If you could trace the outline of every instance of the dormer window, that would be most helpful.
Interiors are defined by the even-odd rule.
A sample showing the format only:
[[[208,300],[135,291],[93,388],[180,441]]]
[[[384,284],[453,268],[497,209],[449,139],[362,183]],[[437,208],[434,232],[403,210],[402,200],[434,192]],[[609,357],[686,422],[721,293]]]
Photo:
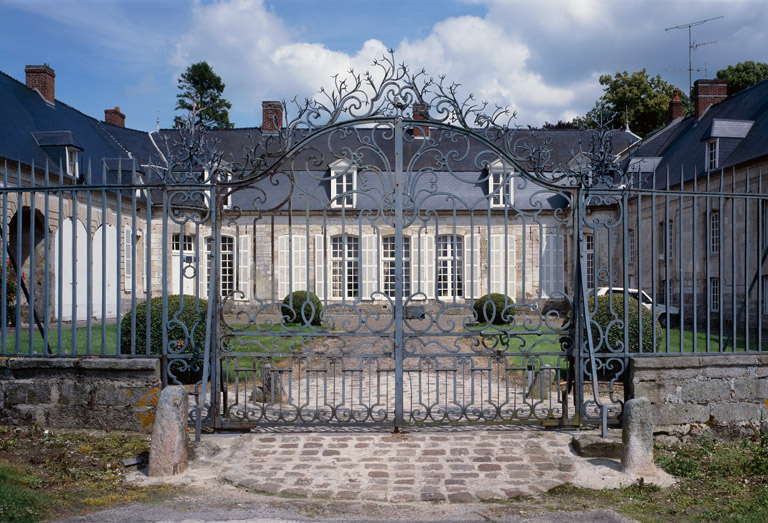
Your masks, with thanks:
[[[356,202],[357,174],[357,166],[352,164],[350,160],[342,158],[334,162],[329,166],[330,170],[331,195],[331,206],[336,208],[347,207],[354,207]]]
[[[71,176],[77,178],[79,174],[78,159],[78,150],[73,147],[66,147],[66,174]]]
[[[511,167],[504,164],[498,160],[489,166],[488,188],[491,207],[496,207],[511,206],[514,200],[513,195],[513,171]]]
[[[707,170],[711,171],[718,168],[719,139],[715,138],[707,142],[707,153],[706,160]]]

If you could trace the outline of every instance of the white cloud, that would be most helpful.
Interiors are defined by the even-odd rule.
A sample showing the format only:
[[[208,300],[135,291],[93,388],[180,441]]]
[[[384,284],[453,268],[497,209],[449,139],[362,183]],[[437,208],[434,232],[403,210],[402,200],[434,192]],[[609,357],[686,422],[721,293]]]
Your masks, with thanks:
[[[351,67],[360,72],[370,70],[372,60],[379,58],[387,51],[387,44],[374,39],[366,40],[353,55],[329,49],[320,43],[291,40],[283,22],[267,10],[262,0],[232,0],[206,4],[195,4],[189,32],[179,40],[172,61],[179,73],[189,64],[201,60],[207,60],[228,85],[225,94],[247,121],[235,121],[240,125],[258,125],[261,101],[268,99],[290,99],[295,95],[301,98],[315,95],[321,86],[330,87],[333,74],[344,75]],[[414,69],[425,68],[430,75],[446,74],[448,81],[461,82],[464,95],[474,93],[478,99],[501,105],[509,105],[521,115],[538,118],[542,113],[554,118],[573,105],[575,92],[570,86],[559,86],[545,80],[530,64],[531,52],[527,45],[492,20],[464,15],[438,22],[424,39],[406,39],[396,44],[396,60],[405,62]],[[230,37],[211,39],[205,38],[206,33],[214,34],[227,33]],[[532,120],[523,123],[538,123]]]
[[[289,27],[260,0],[221,0],[210,3],[195,2],[189,27],[177,43],[171,61],[177,77],[189,63],[206,59],[227,84],[226,96],[233,104],[232,119],[239,125],[259,125],[261,102],[266,99],[287,99],[314,96],[320,86],[330,86],[332,74],[345,74],[351,66],[360,72],[371,69],[371,60],[381,57],[389,46],[396,47],[396,59],[411,65],[413,69],[426,68],[429,75],[445,74],[449,82],[462,83],[461,92],[495,104],[508,105],[517,111],[520,124],[538,125],[583,114],[592,107],[602,90],[598,82],[598,75],[647,68],[651,75],[660,74],[681,84],[688,76],[665,70],[687,65],[687,41],[682,31],[665,33],[663,28],[691,21],[692,6],[697,5],[696,17],[716,16],[723,10],[724,2],[654,2],[599,0],[545,0],[539,1],[477,0],[488,8],[486,16],[460,16],[437,21],[423,38],[406,38],[396,43],[367,39],[351,52],[336,51]],[[705,39],[721,37],[718,53],[727,48],[734,54],[722,64],[708,66],[714,71],[736,61],[735,45],[756,50],[766,41],[759,28],[740,32],[739,25],[750,25],[750,17],[765,20],[768,16],[747,0],[728,7],[729,25],[714,21],[699,34]],[[740,58],[766,61],[764,50],[757,55]],[[739,31],[743,40],[734,45],[731,39]],[[350,41],[365,30],[350,31]],[[715,54],[712,45],[705,53]]]

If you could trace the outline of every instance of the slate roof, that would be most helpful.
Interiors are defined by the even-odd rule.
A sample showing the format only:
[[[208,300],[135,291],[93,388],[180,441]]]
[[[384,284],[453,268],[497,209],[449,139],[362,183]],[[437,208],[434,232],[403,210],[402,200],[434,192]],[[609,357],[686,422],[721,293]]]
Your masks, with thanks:
[[[34,162],[36,167],[43,168],[47,161],[52,175],[58,175],[59,157],[53,153],[55,149],[70,145],[80,149],[79,160],[81,164],[80,172],[85,173],[88,160],[92,161],[93,183],[101,183],[101,160],[108,158],[127,158],[135,151],[147,155],[151,146],[146,132],[116,127],[92,118],[57,100],[54,104],[49,104],[38,93],[6,74],[0,71],[0,119],[3,129],[0,139],[0,157],[30,165]],[[108,173],[106,183],[115,183],[117,179]]]
[[[705,167],[707,140],[711,138],[719,138],[719,169],[729,169],[740,164],[768,156],[768,79],[737,93],[720,103],[712,106],[697,121],[693,115],[676,121],[645,138],[633,153],[633,161],[637,162],[639,158],[661,157],[654,174],[656,188],[666,187],[668,170],[670,186],[679,185],[682,176],[684,182],[692,180],[695,175],[702,176],[706,175]]]
[[[81,175],[86,172],[85,164],[90,160],[92,167],[92,184],[129,183],[132,167],[142,174],[148,162],[159,162],[159,156],[155,142],[164,153],[164,140],[172,144],[178,136],[177,131],[169,129],[151,133],[110,125],[86,115],[62,102],[48,103],[38,93],[6,74],[0,71],[0,120],[4,127],[0,140],[0,157],[42,167],[48,162],[53,175],[58,174],[59,157],[54,152],[70,145],[80,150]],[[416,197],[421,208],[446,209],[486,208],[487,180],[482,180],[484,167],[496,159],[481,142],[467,141],[456,133],[441,134],[433,128],[432,135],[441,145],[424,152],[425,141],[408,134],[404,144],[404,163],[412,181],[406,192]],[[368,127],[349,132],[331,131],[318,138],[293,157],[292,163],[283,165],[283,171],[293,169],[296,182],[293,188],[291,204],[302,209],[318,210],[326,207],[330,201],[329,164],[352,151],[358,152],[357,161],[373,170],[391,171],[395,148],[390,131]],[[544,158],[545,171],[564,168],[589,146],[590,131],[521,129],[513,132],[512,142],[519,148],[530,147],[549,151]],[[225,155],[226,161],[237,161],[245,151],[251,152],[262,136],[259,127],[209,131],[209,137]],[[558,209],[566,204],[565,197],[519,177],[515,177],[514,206],[520,209]],[[275,203],[285,200],[290,192],[289,183],[275,184],[273,179],[259,182],[233,195],[233,203],[244,210],[253,209],[255,197]],[[379,176],[361,169],[359,188],[367,188],[356,202],[359,209],[378,207],[379,200],[386,192]],[[625,131],[613,131],[613,151],[623,150],[636,140],[635,136]],[[375,153],[360,140],[374,139],[382,155]],[[267,203],[259,203],[261,209],[270,207]]]

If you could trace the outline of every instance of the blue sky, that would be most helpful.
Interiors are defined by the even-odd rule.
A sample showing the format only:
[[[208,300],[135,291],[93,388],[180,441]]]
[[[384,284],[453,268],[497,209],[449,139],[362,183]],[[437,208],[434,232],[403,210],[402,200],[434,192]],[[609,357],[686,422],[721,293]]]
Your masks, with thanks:
[[[718,41],[694,52],[694,67],[707,67],[707,78],[725,66],[746,60],[768,61],[768,11],[764,1],[734,0],[617,1],[611,0],[426,0],[415,1],[333,0],[0,0],[0,69],[23,82],[25,65],[47,63],[56,71],[56,98],[102,120],[106,108],[121,106],[128,127],[151,131],[159,117],[161,126],[170,127],[174,114],[177,77],[191,63],[206,59],[226,83],[225,96],[233,105],[229,118],[240,127],[261,125],[261,101],[311,96],[323,85],[328,86],[332,75],[353,68],[361,72],[390,47],[396,49],[397,60],[462,84],[463,94],[475,93],[479,99],[516,109],[520,125],[538,125],[586,113],[600,94],[599,75],[643,69],[687,89],[688,73],[666,70],[688,67],[687,30],[664,31],[668,27],[722,15],[726,16],[693,29],[694,42]]]

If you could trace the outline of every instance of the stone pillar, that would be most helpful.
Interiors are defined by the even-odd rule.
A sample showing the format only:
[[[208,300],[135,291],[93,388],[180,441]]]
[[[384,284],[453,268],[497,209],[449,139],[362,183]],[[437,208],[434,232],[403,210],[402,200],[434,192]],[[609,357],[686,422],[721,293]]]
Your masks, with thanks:
[[[653,459],[653,421],[651,403],[646,397],[628,400],[624,406],[624,422],[622,436],[622,451],[621,464],[624,472],[637,475],[655,475],[656,471]]]
[[[187,433],[188,395],[186,390],[182,385],[165,387],[161,392],[157,405],[151,440],[148,476],[165,476],[179,474],[186,469],[188,461],[187,451],[188,437]]]

